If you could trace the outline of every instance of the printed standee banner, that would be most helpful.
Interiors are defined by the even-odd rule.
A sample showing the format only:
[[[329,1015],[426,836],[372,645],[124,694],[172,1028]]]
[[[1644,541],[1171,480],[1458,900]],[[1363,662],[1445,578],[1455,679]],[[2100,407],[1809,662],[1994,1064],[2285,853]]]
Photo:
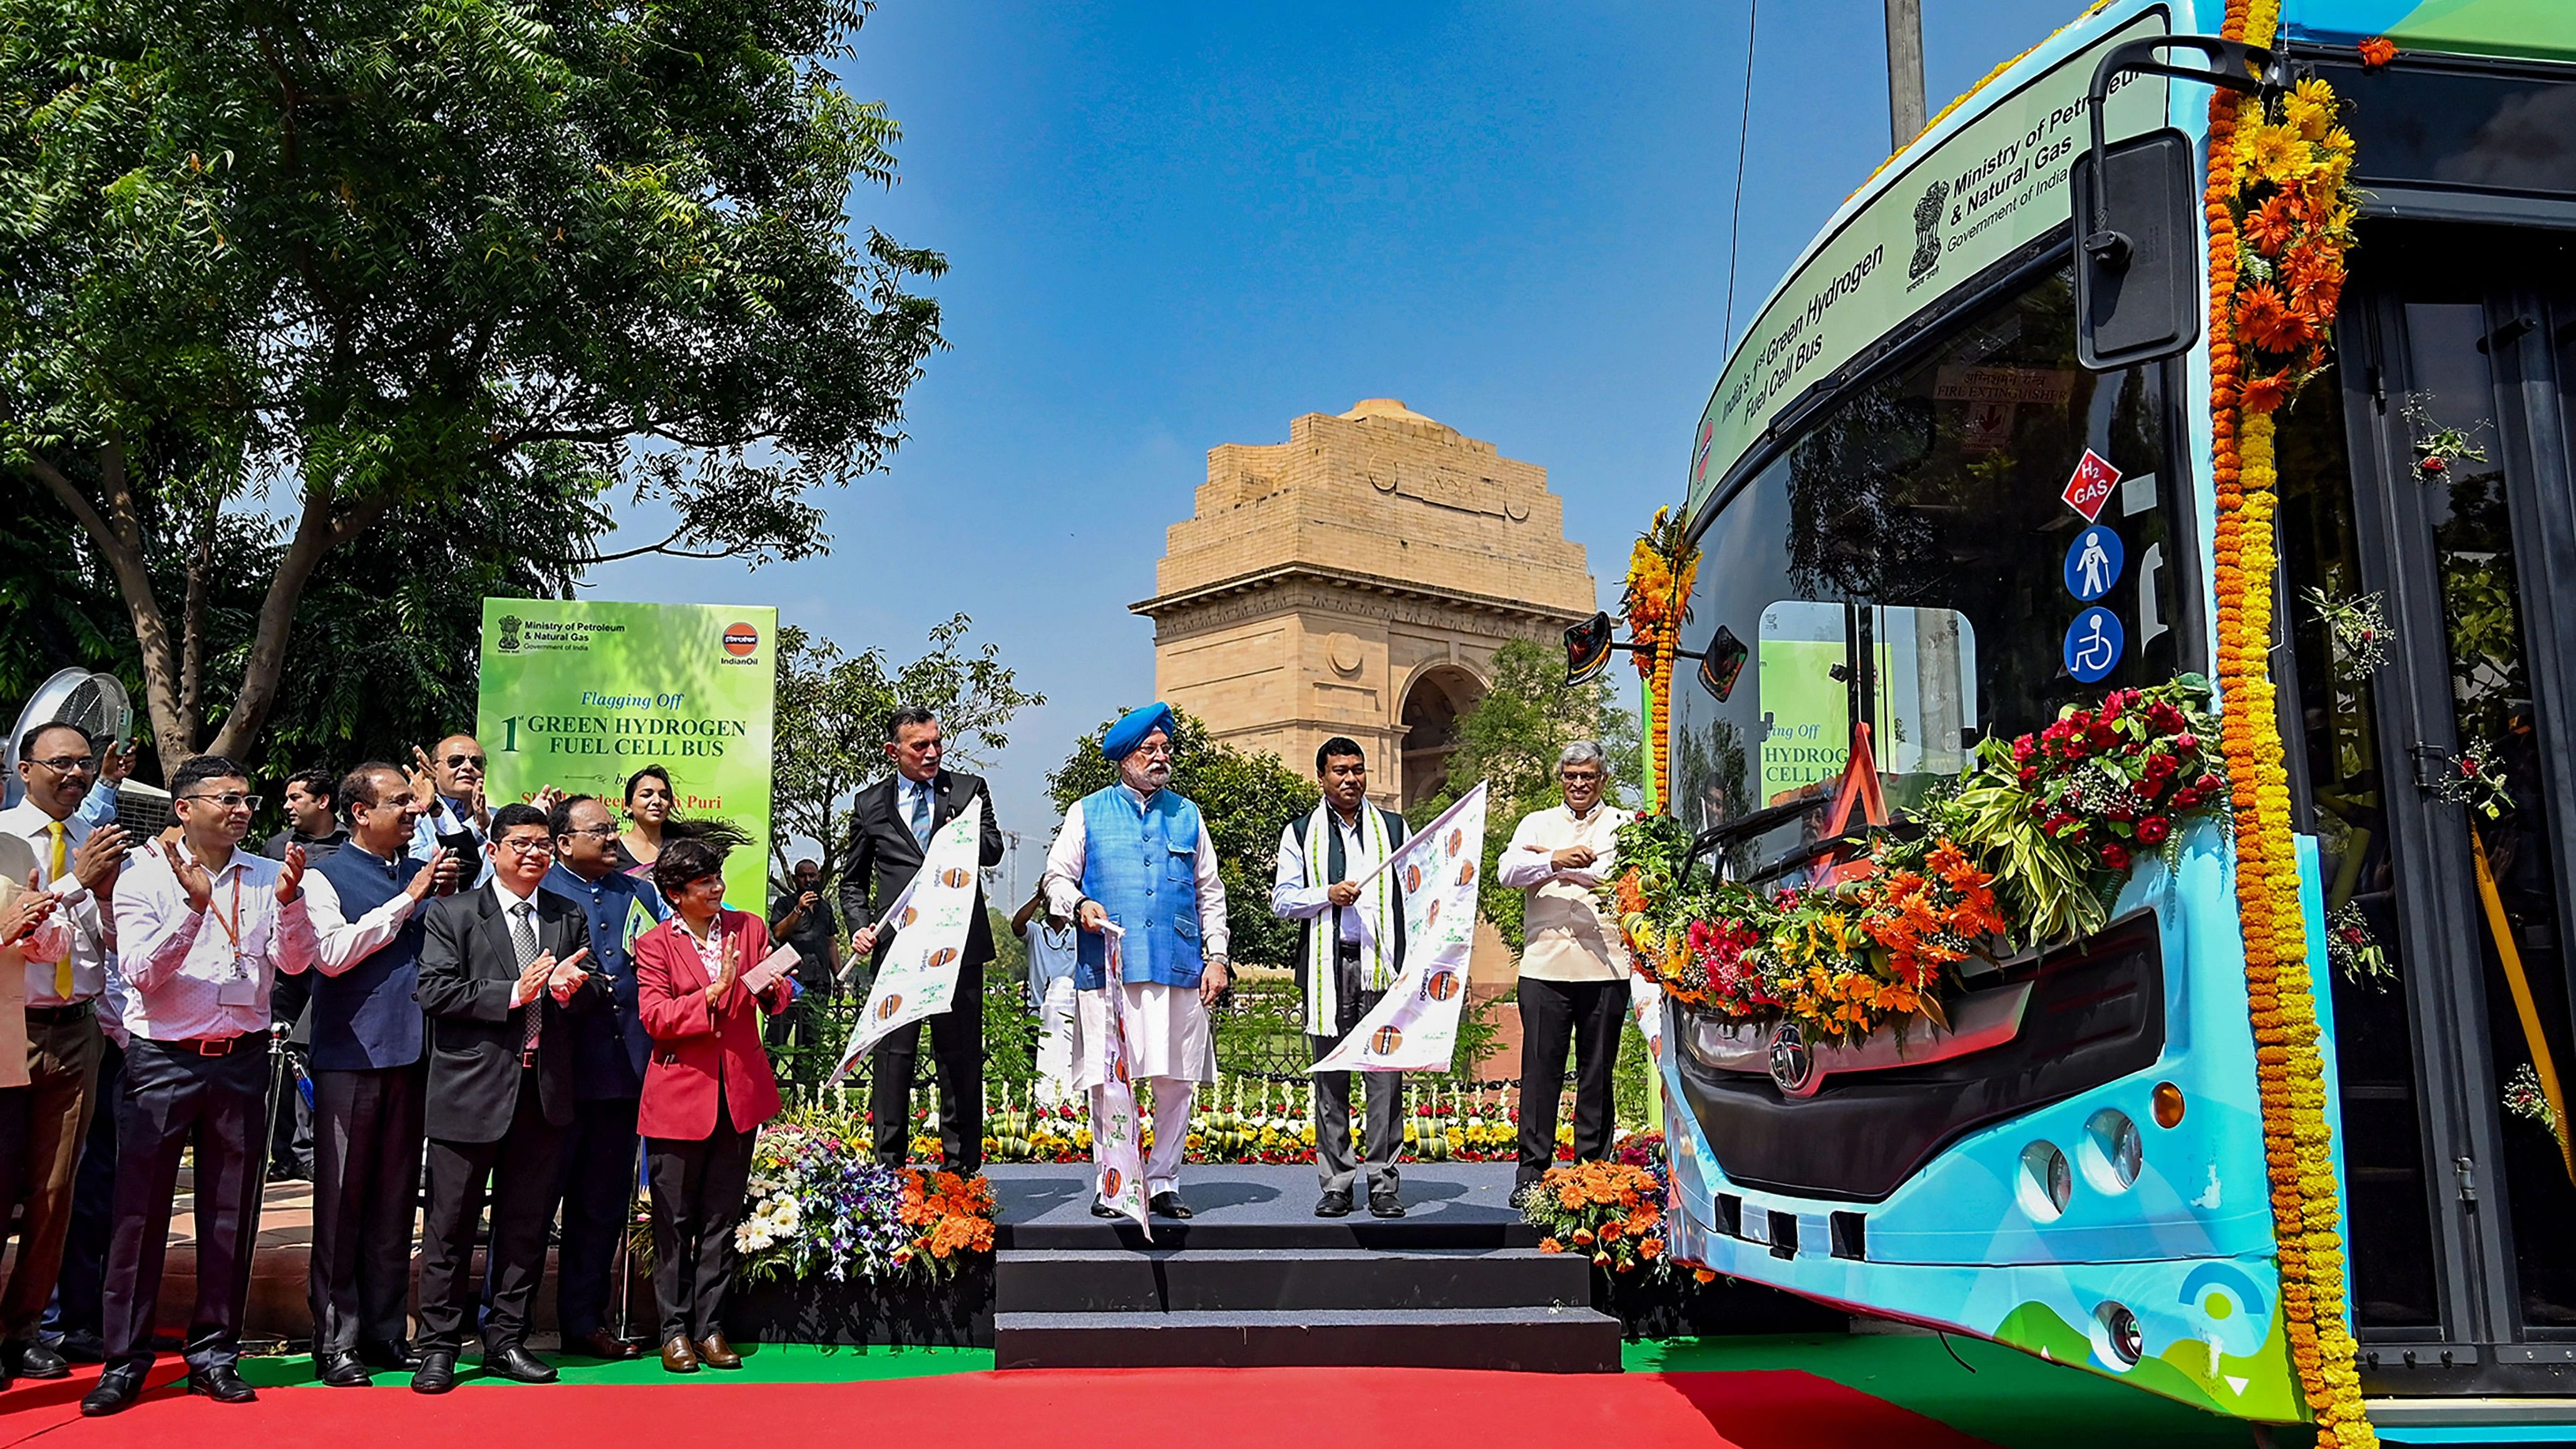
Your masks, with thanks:
[[[1104,922],[1106,988],[1111,1028],[1098,1045],[1101,1056],[1097,1077],[1100,1102],[1094,1113],[1094,1153],[1098,1198],[1135,1222],[1149,1242],[1152,1238],[1145,1187],[1141,1123],[1133,1087],[1128,1047],[1129,1007],[1122,976],[1121,945],[1123,930],[1115,922]]]
[[[1488,794],[1488,783],[1482,782],[1426,828],[1408,837],[1378,869],[1397,871],[1403,898],[1406,964],[1380,1002],[1309,1071],[1445,1071],[1450,1067],[1466,991],[1479,894]],[[1379,872],[1373,872],[1360,883],[1365,887]]]
[[[484,599],[476,735],[488,758],[486,790],[493,806],[530,800],[545,787],[598,797],[618,812],[628,777],[645,766],[659,764],[671,777],[679,815],[726,819],[747,833],[751,844],[730,854],[725,867],[726,901],[735,908],[766,914],[778,611],[771,607],[488,598]]]
[[[979,793],[966,810],[936,831],[911,882],[876,924],[877,931],[896,933],[879,968],[869,997],[828,1084],[837,1082],[877,1043],[895,1031],[951,1009],[976,900],[980,834],[985,802]]]

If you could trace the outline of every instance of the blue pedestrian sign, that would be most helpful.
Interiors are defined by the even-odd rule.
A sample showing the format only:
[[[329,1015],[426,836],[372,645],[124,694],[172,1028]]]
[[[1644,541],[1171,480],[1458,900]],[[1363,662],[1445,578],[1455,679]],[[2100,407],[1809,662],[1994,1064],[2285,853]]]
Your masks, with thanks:
[[[2125,562],[2125,550],[2121,539],[2111,527],[2096,523],[2081,528],[2071,542],[2065,559],[2063,577],[2067,591],[2080,601],[2090,603],[2104,596],[2122,575]]]
[[[2068,628],[2063,644],[2062,657],[2066,670],[2078,683],[2093,684],[2108,676],[2117,664],[2125,649],[2125,631],[2117,616],[2108,609],[2096,606],[2083,610]]]

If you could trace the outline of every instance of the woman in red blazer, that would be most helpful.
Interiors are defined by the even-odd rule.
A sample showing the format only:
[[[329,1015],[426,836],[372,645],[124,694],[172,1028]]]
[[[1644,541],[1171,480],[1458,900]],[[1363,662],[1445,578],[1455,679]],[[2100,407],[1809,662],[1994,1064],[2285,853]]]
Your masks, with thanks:
[[[654,1044],[642,1086],[638,1129],[646,1137],[664,1368],[676,1373],[739,1368],[743,1360],[724,1339],[720,1315],[734,1263],[733,1236],[742,1214],[757,1128],[781,1109],[781,1099],[764,1047],[758,1014],[784,1010],[793,990],[783,975],[755,998],[741,978],[771,953],[767,930],[759,916],[722,908],[722,854],[701,840],[668,841],[653,867],[655,883],[675,914],[639,937],[633,948],[639,1018]]]

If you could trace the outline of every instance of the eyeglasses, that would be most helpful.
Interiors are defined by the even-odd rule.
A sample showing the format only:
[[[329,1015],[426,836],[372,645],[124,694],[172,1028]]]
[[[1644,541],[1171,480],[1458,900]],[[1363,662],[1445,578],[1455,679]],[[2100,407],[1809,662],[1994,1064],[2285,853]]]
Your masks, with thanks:
[[[1170,745],[1141,745],[1134,748],[1131,753],[1150,758],[1170,758],[1174,752]]]
[[[510,850],[523,857],[551,854],[552,843],[549,839],[542,837],[525,838],[513,837],[496,842],[497,846]]]
[[[617,827],[612,823],[593,827],[567,830],[561,833],[566,836],[585,836],[603,839],[612,838],[620,833]]]
[[[208,802],[224,810],[244,809],[255,812],[261,807],[264,797],[254,794],[228,792],[220,794],[204,793],[175,797],[180,800]]]
[[[478,754],[452,754],[445,757],[444,762],[450,768],[460,768],[470,765],[481,767],[486,763],[485,757]]]
[[[1560,778],[1565,784],[1573,785],[1599,783],[1604,777],[1599,771],[1560,771]]]
[[[92,756],[59,756],[51,758],[31,761],[59,774],[91,774],[96,772],[99,762]]]

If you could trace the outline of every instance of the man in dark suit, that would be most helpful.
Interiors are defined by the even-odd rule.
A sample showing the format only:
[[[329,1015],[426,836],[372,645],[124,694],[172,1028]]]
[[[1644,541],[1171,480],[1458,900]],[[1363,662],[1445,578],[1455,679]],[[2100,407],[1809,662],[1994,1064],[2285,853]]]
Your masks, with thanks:
[[[876,931],[872,900],[890,905],[912,881],[933,833],[984,795],[980,865],[997,865],[1005,848],[988,791],[981,777],[943,770],[941,729],[934,711],[913,705],[890,715],[884,747],[896,773],[859,793],[841,874],[843,914],[853,924],[852,953],[872,953],[878,965],[896,933]],[[980,879],[952,1009],[929,1019],[938,1086],[944,1170],[971,1175],[981,1166],[982,969],[996,955]],[[870,1108],[879,1163],[900,1166],[908,1153],[910,1094],[918,1057],[918,1023],[885,1037],[872,1054]]]
[[[602,979],[582,968],[590,953],[586,914],[577,904],[539,888],[552,864],[553,838],[545,812],[513,803],[491,817],[490,881],[464,894],[440,898],[428,913],[419,967],[419,1000],[429,1019],[431,1046],[426,1111],[429,1200],[421,1251],[417,1392],[441,1393],[454,1386],[456,1357],[480,1286],[469,1270],[476,1225],[491,1191],[490,1310],[482,1329],[484,1370],[527,1383],[553,1382],[556,1372],[524,1347],[531,1302],[545,1265],[547,1232],[560,1194],[559,1159],[577,1101],[575,1016],[608,1006]]]

